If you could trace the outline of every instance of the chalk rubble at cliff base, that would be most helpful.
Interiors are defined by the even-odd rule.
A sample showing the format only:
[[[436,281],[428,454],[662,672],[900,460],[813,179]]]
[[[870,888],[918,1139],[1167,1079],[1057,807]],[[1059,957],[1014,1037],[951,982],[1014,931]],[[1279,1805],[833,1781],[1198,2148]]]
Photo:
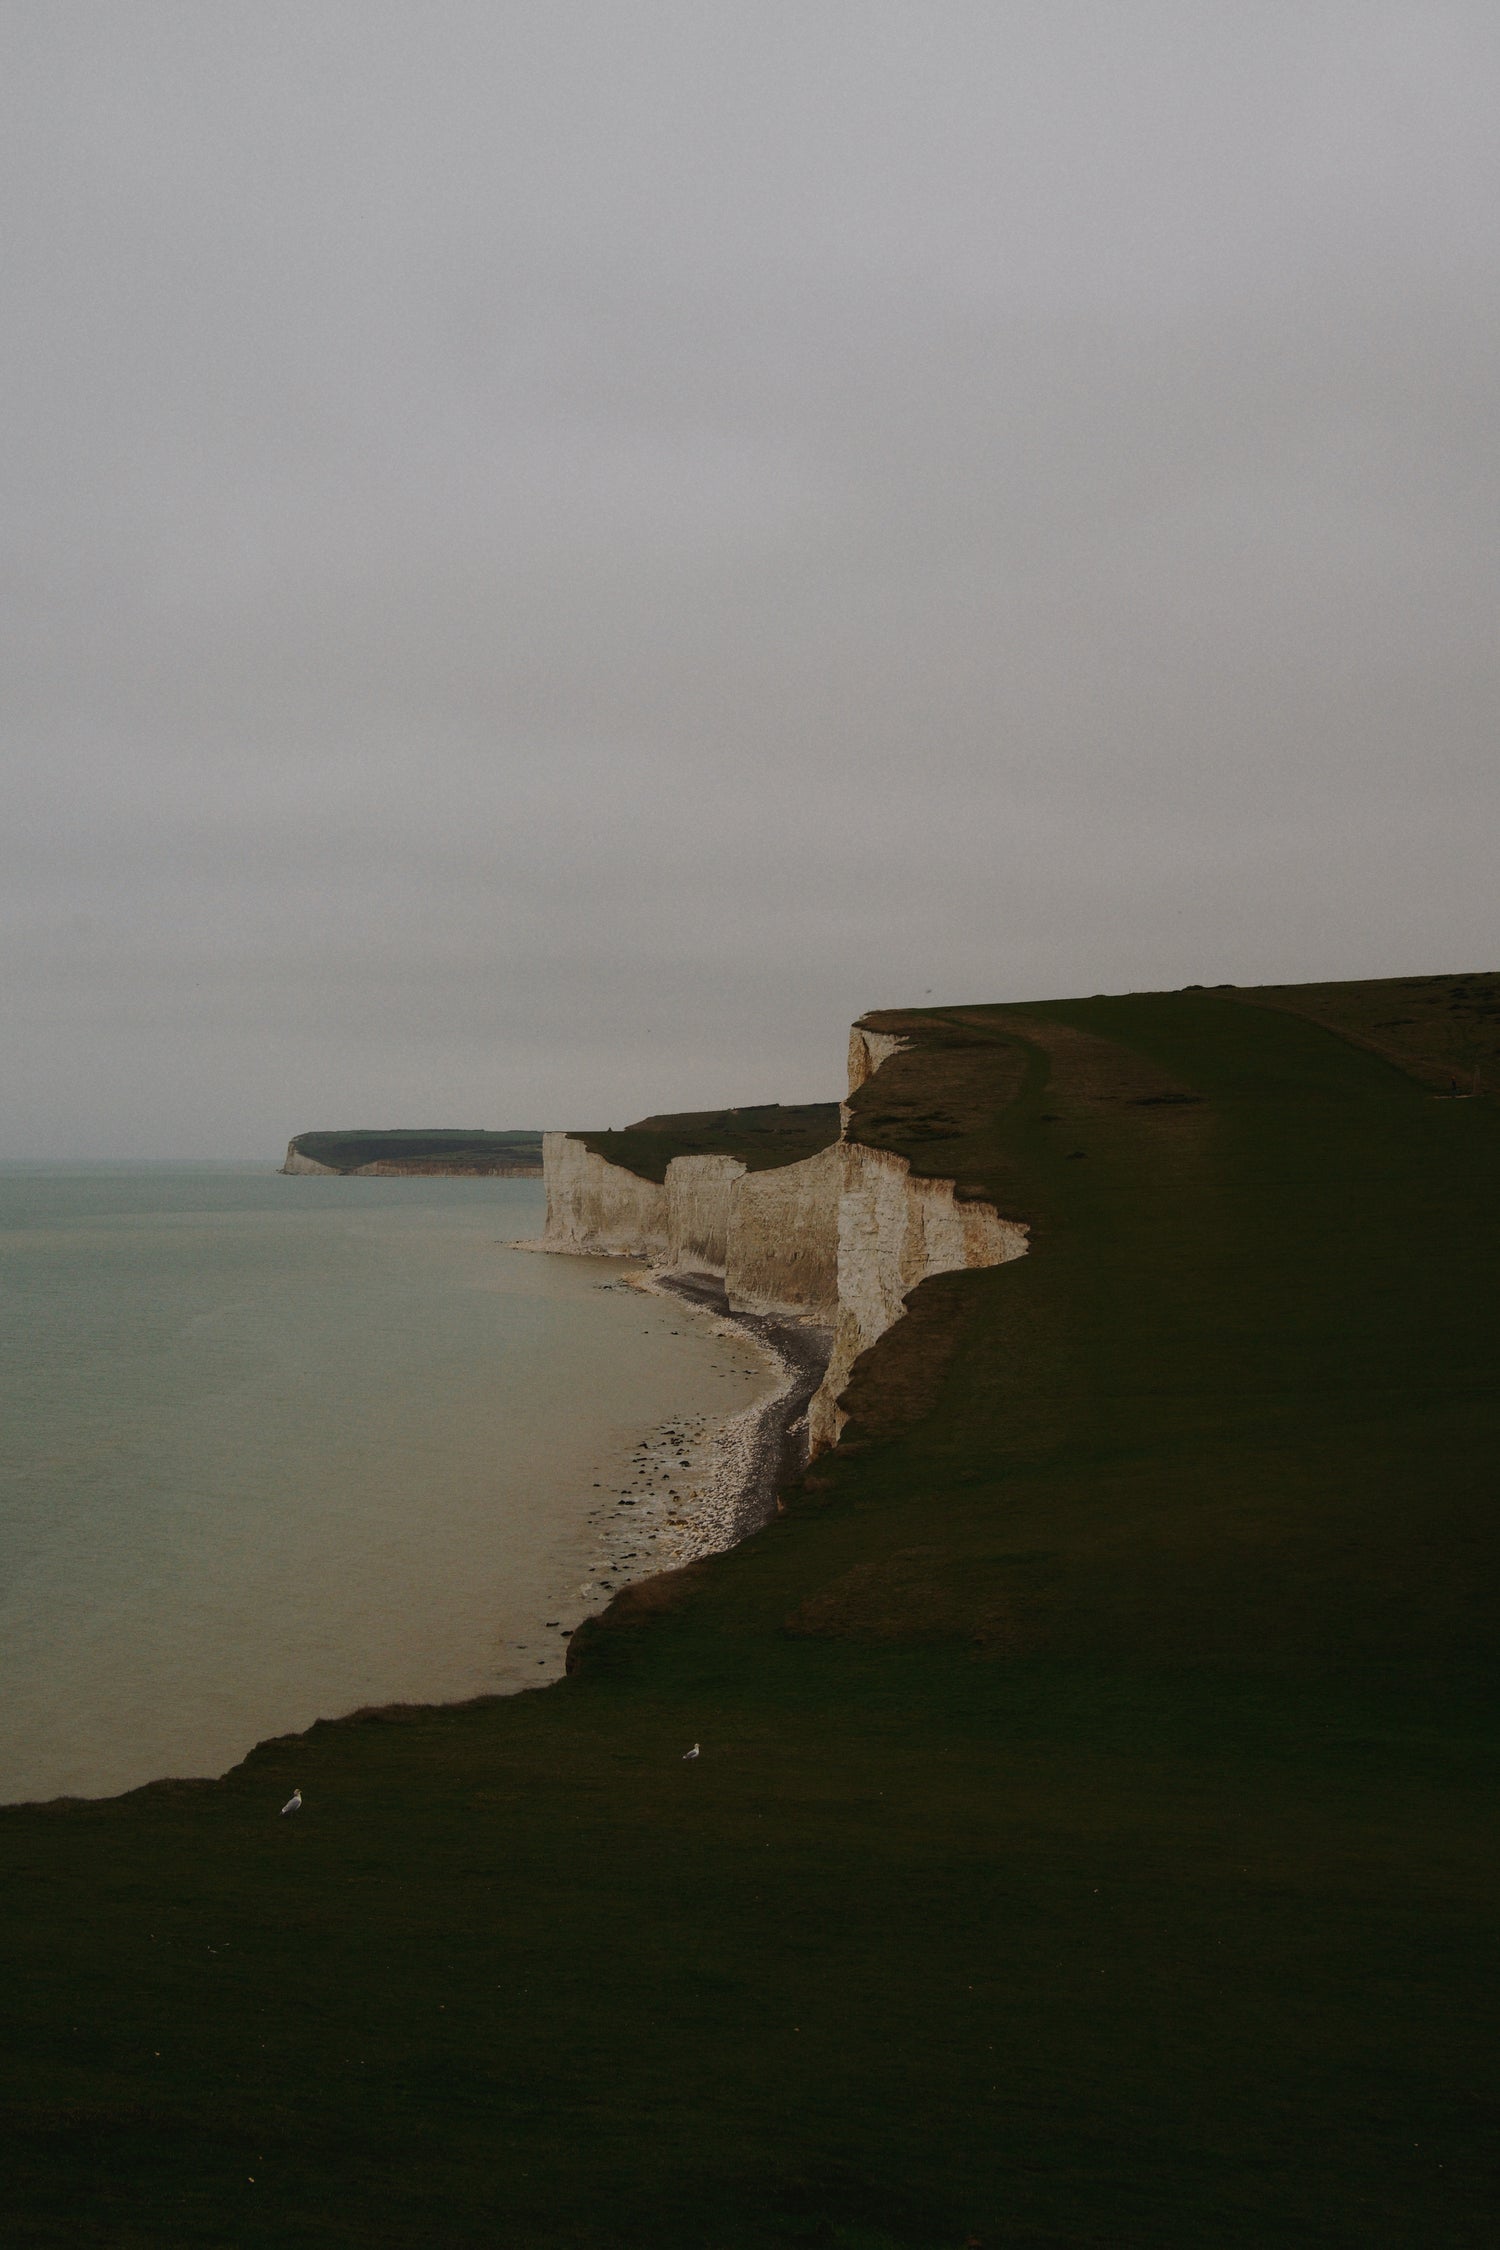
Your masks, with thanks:
[[[610,1523],[597,1565],[578,1590],[581,1598],[611,1594],[630,1581],[719,1552],[735,1544],[774,1509],[774,1475],[789,1421],[797,1418],[812,1382],[806,1371],[811,1360],[821,1369],[827,1344],[808,1337],[809,1349],[794,1353],[785,1346],[774,1325],[718,1316],[691,1294],[686,1304],[726,1339],[749,1343],[768,1360],[777,1378],[774,1389],[724,1418],[701,1415],[663,1426],[641,1445],[633,1460],[633,1476],[610,1495],[602,1514]],[[633,1285],[682,1305],[685,1296],[668,1277],[649,1272],[632,1277]]]

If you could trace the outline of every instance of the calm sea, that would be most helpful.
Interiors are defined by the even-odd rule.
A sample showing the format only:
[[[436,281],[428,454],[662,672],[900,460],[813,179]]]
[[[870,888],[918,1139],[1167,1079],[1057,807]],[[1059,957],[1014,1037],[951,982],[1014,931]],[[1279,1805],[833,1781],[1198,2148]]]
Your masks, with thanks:
[[[751,1350],[663,1303],[617,1286],[620,1267],[509,1249],[542,1225],[539,1181],[286,1179],[267,1169],[183,1166],[63,1168],[0,1167],[0,1799],[112,1793],[158,1776],[220,1773],[260,1739],[374,1702],[450,1699],[540,1684],[561,1670],[562,1632],[602,1601],[593,1521],[634,1442],[665,1420],[737,1407],[769,1385]]]

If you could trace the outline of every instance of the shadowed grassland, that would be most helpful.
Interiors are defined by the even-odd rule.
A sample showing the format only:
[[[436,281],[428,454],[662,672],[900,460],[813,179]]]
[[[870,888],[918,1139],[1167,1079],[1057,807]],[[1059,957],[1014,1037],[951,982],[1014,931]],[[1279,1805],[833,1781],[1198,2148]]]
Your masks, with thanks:
[[[1266,2245],[1487,2247],[1494,2238],[1494,1566],[1497,1114],[1489,1101],[1449,1102],[1377,1056],[1283,1009],[1195,994],[876,1018],[914,1039],[855,1099],[855,1130],[1030,1221],[1030,1257],[928,1284],[856,1374],[851,1429],[771,1528],[729,1556],[634,1591],[576,1637],[574,1674],[556,1690],[447,1710],[369,1716],[261,1748],[225,1781],[1,1815],[10,2239],[30,2244],[785,2244],[1265,2250]],[[300,1822],[275,1817],[293,1781],[307,1796]]]

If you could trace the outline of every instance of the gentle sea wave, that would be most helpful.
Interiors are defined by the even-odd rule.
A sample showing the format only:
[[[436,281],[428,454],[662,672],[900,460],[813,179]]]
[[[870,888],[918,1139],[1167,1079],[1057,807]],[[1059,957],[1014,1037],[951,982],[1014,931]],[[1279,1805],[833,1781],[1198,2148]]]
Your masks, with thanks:
[[[159,1775],[221,1772],[259,1739],[373,1702],[450,1699],[538,1684],[561,1669],[563,1631],[589,1609],[599,1541],[591,1516],[633,1445],[660,1422],[745,1404],[768,1380],[755,1352],[653,1298],[601,1286],[616,1276],[608,1263],[537,1256],[504,1246],[540,1230],[539,1181],[290,1179],[251,1167],[11,1167],[0,1169],[0,1798],[111,1793]]]

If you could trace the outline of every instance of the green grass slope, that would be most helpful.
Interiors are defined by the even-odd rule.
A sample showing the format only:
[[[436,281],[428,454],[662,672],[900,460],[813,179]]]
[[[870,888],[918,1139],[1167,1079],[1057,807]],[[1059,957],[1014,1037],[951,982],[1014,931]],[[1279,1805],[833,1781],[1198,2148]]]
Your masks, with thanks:
[[[680,1155],[723,1154],[738,1158],[750,1172],[798,1162],[839,1139],[840,1111],[837,1102],[799,1105],[761,1104],[726,1110],[651,1116],[621,1130],[575,1134],[590,1150],[638,1176],[662,1183],[670,1160]]]
[[[1251,1004],[1286,1008],[1390,1059],[1435,1089],[1471,1093],[1500,1091],[1500,975],[1468,972],[1441,976],[1328,985],[1250,988],[1242,996]]]
[[[1012,1266],[930,1282],[857,1373],[850,1430],[770,1529],[731,1555],[636,1590],[580,1634],[566,1684],[503,1702],[359,1719],[261,1749],[222,1783],[149,1789],[112,1803],[2,1813],[7,2238],[25,2244],[912,2246],[1172,2250],[1489,2245],[1494,2240],[1496,1197],[1500,1120],[1489,1100],[1444,1100],[1387,1060],[1282,1006],[1202,993],[875,1018],[913,1040],[856,1098],[856,1130],[1030,1222],[1032,1254]],[[307,1794],[300,1822],[275,1817],[293,1781]]]

